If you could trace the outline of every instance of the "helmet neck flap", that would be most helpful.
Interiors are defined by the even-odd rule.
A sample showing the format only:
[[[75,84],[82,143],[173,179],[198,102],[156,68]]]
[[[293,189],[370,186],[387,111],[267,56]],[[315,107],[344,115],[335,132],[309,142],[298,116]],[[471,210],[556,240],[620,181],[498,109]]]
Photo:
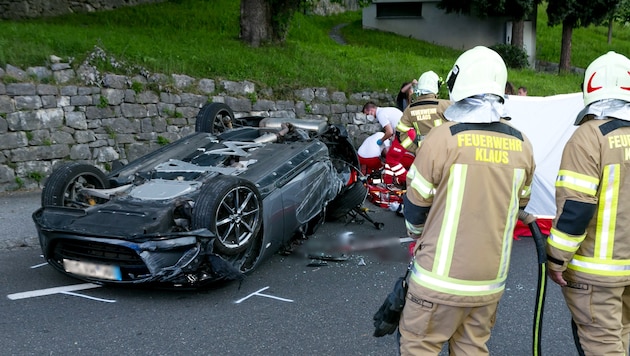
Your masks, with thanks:
[[[466,98],[456,102],[451,105],[445,110],[444,114],[447,120],[462,123],[488,123],[497,122],[506,116],[505,113],[503,103],[503,98],[499,96],[491,94],[487,94],[485,95],[478,95]]]
[[[604,119],[613,118],[626,121],[630,121],[630,103],[626,101],[618,99],[602,99],[588,105],[578,113],[574,124],[579,125],[587,121],[587,116],[591,115],[591,119]]]

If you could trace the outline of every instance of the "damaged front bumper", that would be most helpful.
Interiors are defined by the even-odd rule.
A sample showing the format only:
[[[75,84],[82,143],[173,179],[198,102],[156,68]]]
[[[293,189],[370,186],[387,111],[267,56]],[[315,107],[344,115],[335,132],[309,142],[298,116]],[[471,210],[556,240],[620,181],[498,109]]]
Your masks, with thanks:
[[[59,271],[79,279],[102,284],[165,284],[175,287],[198,287],[215,281],[241,279],[243,274],[218,255],[211,252],[215,235],[206,228],[192,231],[132,236],[112,235],[103,236],[72,228],[74,219],[81,215],[80,209],[76,209],[75,214],[68,214],[68,209],[50,208],[42,208],[35,212],[33,216],[43,253],[47,262]]]

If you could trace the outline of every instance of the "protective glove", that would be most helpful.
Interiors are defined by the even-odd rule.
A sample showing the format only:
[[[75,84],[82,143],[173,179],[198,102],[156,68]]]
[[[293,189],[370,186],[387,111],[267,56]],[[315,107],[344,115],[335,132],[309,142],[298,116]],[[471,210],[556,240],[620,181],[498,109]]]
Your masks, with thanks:
[[[396,331],[405,302],[405,298],[408,287],[405,276],[398,279],[395,284],[392,292],[390,292],[385,301],[373,317],[375,330],[373,336],[376,337],[380,337],[394,333]]]
[[[381,146],[383,143],[384,142],[380,139],[379,138],[376,142],[378,146]]]

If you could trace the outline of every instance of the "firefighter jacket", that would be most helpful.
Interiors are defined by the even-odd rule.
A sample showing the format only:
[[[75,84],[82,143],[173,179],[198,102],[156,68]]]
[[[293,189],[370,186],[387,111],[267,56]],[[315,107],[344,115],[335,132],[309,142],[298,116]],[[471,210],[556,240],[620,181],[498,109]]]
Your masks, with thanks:
[[[447,100],[437,99],[435,94],[427,94],[421,96],[404,110],[403,114],[396,128],[400,135],[401,145],[409,151],[415,154],[422,137],[427,135],[431,128],[441,125],[446,120],[443,113],[451,103]],[[410,129],[415,129],[416,138],[410,138],[408,133]]]
[[[547,242],[548,264],[549,270],[564,271],[564,280],[603,286],[615,286],[630,285],[630,122],[617,119],[589,120],[580,125],[565,146],[556,183],[556,197],[557,211]]]
[[[507,277],[514,230],[519,209],[525,207],[528,201],[535,167],[532,145],[524,134],[510,125],[504,120],[491,123],[467,123],[447,122],[431,130],[418,150],[418,154],[407,176],[407,192],[405,198],[405,219],[414,224],[424,224],[424,229],[416,244],[409,291],[431,302],[463,307],[487,305],[498,301],[503,293]]]

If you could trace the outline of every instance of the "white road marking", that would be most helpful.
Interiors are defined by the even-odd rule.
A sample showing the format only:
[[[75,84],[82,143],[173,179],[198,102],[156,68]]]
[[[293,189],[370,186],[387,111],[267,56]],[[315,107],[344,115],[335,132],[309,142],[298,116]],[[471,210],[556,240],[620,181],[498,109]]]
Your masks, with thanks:
[[[239,304],[253,296],[258,296],[265,297],[282,301],[289,302],[293,302],[293,300],[289,299],[282,298],[270,295],[259,293],[269,288],[269,286],[267,286],[247,296],[236,301],[235,304]]]
[[[60,293],[63,294],[75,296],[93,300],[98,301],[109,303],[114,303],[117,301],[115,300],[114,300],[99,298],[85,295],[77,293],[65,291]]]
[[[30,268],[33,269],[48,265],[47,261],[46,263],[43,263],[31,266]]]
[[[67,286],[44,289],[25,292],[10,294],[7,297],[11,300],[16,300],[50,295],[55,294],[80,290],[91,289],[101,287],[101,286],[96,284],[90,283],[80,284]]]

